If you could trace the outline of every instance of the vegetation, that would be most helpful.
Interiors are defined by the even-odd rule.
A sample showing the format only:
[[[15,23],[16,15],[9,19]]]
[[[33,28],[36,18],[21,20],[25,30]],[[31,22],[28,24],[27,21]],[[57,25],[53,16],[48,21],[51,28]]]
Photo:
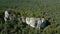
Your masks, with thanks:
[[[38,17],[41,18],[43,17],[51,22],[51,25],[48,26],[43,29],[43,32],[40,32],[40,30],[37,29],[35,29],[27,25],[26,26],[24,24],[23,25],[21,19],[19,20],[19,22],[16,23],[16,22],[14,22],[13,20],[11,22],[4,23],[0,21],[0,34],[60,34],[60,29],[59,28],[60,28],[60,0],[0,0],[0,13],[3,12],[6,10],[10,12],[15,12],[20,14],[20,16],[27,16],[27,17],[36,17],[36,18]],[[20,17],[21,18],[21,17]],[[58,25],[59,24],[59,25]]]

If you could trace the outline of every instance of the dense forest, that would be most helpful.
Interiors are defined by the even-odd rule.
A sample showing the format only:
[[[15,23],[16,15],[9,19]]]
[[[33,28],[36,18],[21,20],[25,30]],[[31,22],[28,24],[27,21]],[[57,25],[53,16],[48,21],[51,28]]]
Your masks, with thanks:
[[[35,29],[27,25],[22,24],[21,17],[19,18],[19,22],[16,23],[16,22],[12,20],[12,21],[4,23],[4,22],[0,20],[0,34],[60,34],[60,0],[0,0],[0,16],[1,14],[1,13],[5,11],[6,10],[10,12],[15,12],[20,14],[20,16],[34,17],[39,18],[37,17],[42,18],[43,17],[48,20],[48,21],[52,24],[44,28],[42,32],[39,31],[42,29]]]

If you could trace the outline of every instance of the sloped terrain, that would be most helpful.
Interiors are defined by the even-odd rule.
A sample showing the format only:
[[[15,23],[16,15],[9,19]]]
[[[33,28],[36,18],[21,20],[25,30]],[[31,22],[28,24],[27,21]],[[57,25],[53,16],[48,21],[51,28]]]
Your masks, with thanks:
[[[21,14],[21,16],[27,16],[27,17],[40,17],[41,18],[41,17],[44,17],[45,19],[49,20],[51,23],[52,26],[49,26],[46,28],[47,29],[47,31],[44,29],[43,34],[45,33],[48,34],[48,32],[47,31],[49,31],[50,34],[56,34],[54,32],[56,32],[55,30],[52,29],[56,29],[58,33],[58,34],[60,34],[59,32],[60,32],[60,31],[59,31],[60,29],[59,29],[60,27],[53,28],[56,25],[53,25],[53,24],[59,24],[60,25],[60,0],[0,0],[0,13],[5,11],[5,10],[8,10],[10,12],[11,11],[11,12],[16,12]],[[21,22],[18,22],[19,25],[15,24],[15,22],[12,20],[13,22],[10,22],[10,24],[14,24],[14,25],[12,25],[12,27],[9,27],[10,26],[9,23],[5,24],[5,23],[0,22],[0,33],[3,34],[5,33],[5,34],[9,34],[7,32],[10,32],[10,34],[11,34],[11,32],[14,32],[12,34],[14,33],[14,34],[25,34],[26,33],[26,34],[40,34],[40,32],[39,31],[36,31],[32,28],[28,26],[27,27],[23,28],[23,25],[22,24],[21,25],[19,23],[21,23]],[[49,30],[49,27],[50,29],[53,30],[52,33],[51,33],[51,31]],[[16,30],[16,29],[18,29],[19,31]],[[51,29],[50,27],[52,27]],[[19,29],[20,27],[21,29]],[[31,29],[30,31],[29,29]],[[17,27],[19,27],[17,28]],[[22,26],[21,26],[22,25]],[[11,30],[11,31],[10,31]],[[16,30],[16,31],[15,31]],[[46,32],[45,32],[46,31]],[[54,32],[53,32],[54,31]],[[18,33],[19,32],[19,33]],[[28,33],[27,33],[28,32]]]

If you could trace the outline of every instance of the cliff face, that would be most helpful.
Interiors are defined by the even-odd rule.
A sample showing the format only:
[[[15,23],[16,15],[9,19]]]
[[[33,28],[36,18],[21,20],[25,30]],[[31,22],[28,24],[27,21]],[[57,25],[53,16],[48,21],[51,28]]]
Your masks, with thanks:
[[[26,21],[26,25],[27,24],[34,28],[40,28],[40,26],[42,23],[46,23],[45,19],[43,17],[42,19],[38,18],[26,18],[25,23]]]

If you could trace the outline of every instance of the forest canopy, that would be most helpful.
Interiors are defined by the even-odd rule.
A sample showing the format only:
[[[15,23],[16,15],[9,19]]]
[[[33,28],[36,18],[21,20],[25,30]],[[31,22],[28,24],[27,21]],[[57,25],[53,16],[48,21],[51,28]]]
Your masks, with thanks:
[[[16,23],[12,20],[9,24],[8,22],[6,23],[0,22],[0,33],[3,34],[42,34],[40,33],[45,34],[60,34],[60,30],[59,32],[60,28],[59,30],[60,26],[60,0],[0,0],[0,13],[4,12],[7,10],[9,12],[15,12],[20,14],[20,16],[34,17],[39,18],[37,17],[41,18],[44,17],[46,19],[50,22],[51,22],[51,25],[50,25],[43,29],[43,32],[40,32],[40,30],[32,28],[33,27],[27,26],[24,28],[24,26],[20,20],[18,23]],[[0,15],[1,15],[2,14],[0,14]],[[57,24],[58,24],[58,25],[57,26]]]

